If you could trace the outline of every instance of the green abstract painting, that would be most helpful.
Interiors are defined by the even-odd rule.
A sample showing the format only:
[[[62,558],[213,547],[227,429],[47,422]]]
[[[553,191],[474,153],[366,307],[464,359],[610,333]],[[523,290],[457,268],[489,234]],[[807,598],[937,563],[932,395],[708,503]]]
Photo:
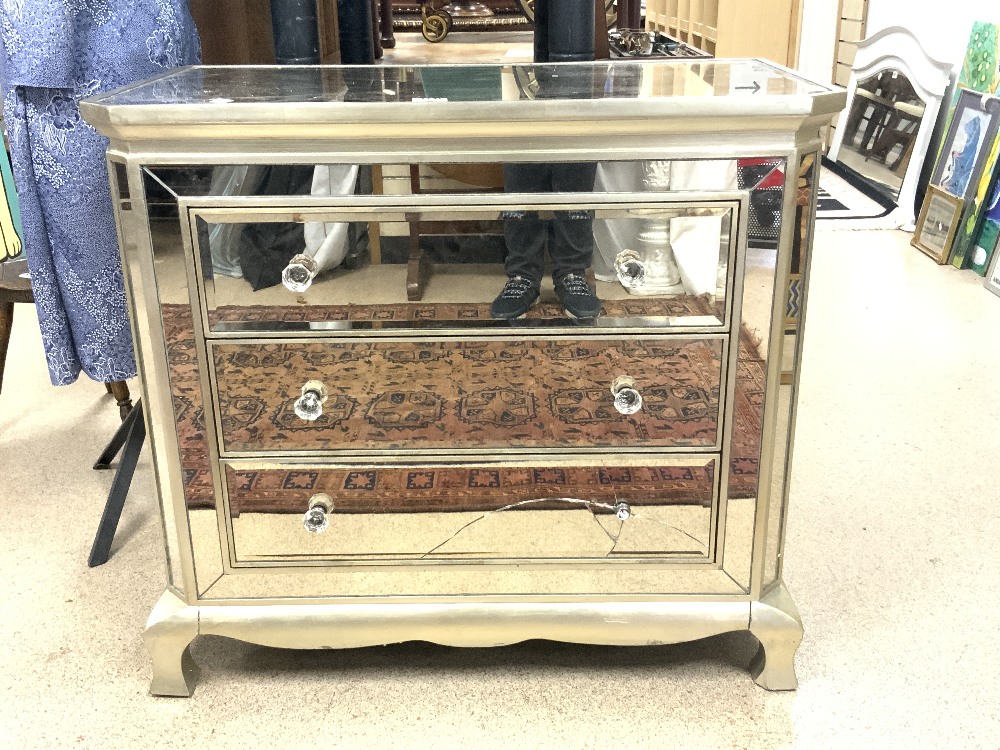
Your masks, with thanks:
[[[1000,37],[997,24],[976,22],[973,27],[958,83],[962,87],[986,93],[995,93],[1000,85],[1000,45]]]
[[[963,88],[988,94],[995,94],[1000,86],[1000,24],[977,22],[973,24],[966,53],[960,73],[953,103],[957,101],[958,94]],[[987,159],[977,191],[964,209],[961,222],[953,244],[952,254],[949,260],[957,268],[968,268],[972,262],[983,226],[983,207],[994,183],[994,177],[1000,152],[1000,136],[983,152]],[[955,114],[953,105],[949,119]],[[975,270],[980,271],[978,262]]]

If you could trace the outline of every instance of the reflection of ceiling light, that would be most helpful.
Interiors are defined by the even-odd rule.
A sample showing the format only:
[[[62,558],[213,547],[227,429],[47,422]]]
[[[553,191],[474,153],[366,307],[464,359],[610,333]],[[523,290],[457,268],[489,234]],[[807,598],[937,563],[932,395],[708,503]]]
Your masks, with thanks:
[[[232,103],[234,100],[230,98],[219,97],[208,99],[209,103],[216,104],[223,104]]]
[[[392,90],[386,88],[382,90],[385,95],[393,96],[396,92]]]

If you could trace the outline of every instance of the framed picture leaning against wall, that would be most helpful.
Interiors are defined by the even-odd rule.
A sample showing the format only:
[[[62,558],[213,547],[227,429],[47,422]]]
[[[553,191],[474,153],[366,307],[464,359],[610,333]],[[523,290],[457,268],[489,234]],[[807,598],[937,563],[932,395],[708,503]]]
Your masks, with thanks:
[[[944,140],[930,183],[959,198],[967,200],[973,196],[977,190],[991,148],[1000,126],[1000,102],[995,97],[964,89],[960,93],[954,114]]]
[[[989,267],[986,272],[984,286],[995,295],[1000,296],[1000,253],[995,250],[992,255],[992,260]]]
[[[948,259],[961,216],[964,203],[963,200],[933,185],[929,185],[921,210],[911,244],[940,264],[946,263]]]

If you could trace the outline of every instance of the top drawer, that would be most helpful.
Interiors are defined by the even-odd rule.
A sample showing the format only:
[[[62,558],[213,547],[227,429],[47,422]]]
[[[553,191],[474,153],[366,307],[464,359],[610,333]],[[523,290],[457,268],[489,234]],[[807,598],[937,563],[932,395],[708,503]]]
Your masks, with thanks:
[[[508,194],[381,196],[321,199],[304,196],[270,198],[226,199],[226,207],[201,205],[193,199],[184,204],[185,230],[196,255],[203,324],[209,336],[321,335],[356,330],[368,335],[388,332],[493,329],[506,333],[537,335],[542,330],[572,325],[555,296],[550,282],[552,251],[593,257],[591,268],[603,307],[600,317],[586,324],[597,329],[726,330],[731,320],[743,203],[738,192],[696,198],[664,193],[630,194]],[[508,247],[527,248],[546,257],[541,303],[516,323],[491,320],[490,305],[506,281],[504,261]]]

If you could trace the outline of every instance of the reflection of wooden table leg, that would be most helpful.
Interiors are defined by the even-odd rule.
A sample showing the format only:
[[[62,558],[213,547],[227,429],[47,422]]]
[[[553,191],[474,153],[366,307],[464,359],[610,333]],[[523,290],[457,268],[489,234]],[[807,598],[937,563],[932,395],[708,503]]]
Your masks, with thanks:
[[[380,3],[376,0],[370,0],[370,4],[372,41],[373,52],[375,60],[380,60],[383,55],[383,51],[381,42],[380,23]]]
[[[420,236],[421,226],[419,214],[414,213],[405,215],[409,225],[410,252],[408,260],[407,283],[407,300],[412,301],[419,301],[422,297],[426,280],[429,274],[429,263],[420,247]],[[410,164],[410,187],[412,195],[418,195],[422,192],[420,178],[420,165]]]
[[[117,381],[105,384],[108,393],[112,394],[116,400],[119,410],[121,419],[124,420],[132,410],[133,406],[128,386],[125,381]]]
[[[640,0],[618,0],[617,7],[617,27],[620,29],[639,29],[642,27],[641,22],[641,4]]]
[[[604,0],[594,0],[595,8],[595,59],[600,60],[605,60],[610,58],[607,18],[604,5]]]
[[[410,213],[407,217],[410,228],[410,251],[408,260],[407,279],[407,300],[412,301],[418,301],[422,298],[427,278],[429,274],[429,262],[420,247],[420,224],[418,215]]]
[[[907,133],[906,144],[896,164],[893,168],[894,174],[902,179],[913,151],[915,140],[915,136]]]
[[[873,102],[869,102],[873,108],[873,112],[869,121],[865,128],[859,152],[864,156],[866,160],[871,157],[875,145],[885,128],[888,120],[891,116],[891,110],[879,103]]]
[[[393,26],[393,14],[391,0],[379,0],[380,20],[380,30],[382,47],[386,49],[393,49],[396,45]]]
[[[380,231],[380,222],[373,221],[369,223],[369,246],[370,260],[372,265],[381,265]],[[372,193],[376,195],[384,195],[383,176],[382,165],[372,165]]]

